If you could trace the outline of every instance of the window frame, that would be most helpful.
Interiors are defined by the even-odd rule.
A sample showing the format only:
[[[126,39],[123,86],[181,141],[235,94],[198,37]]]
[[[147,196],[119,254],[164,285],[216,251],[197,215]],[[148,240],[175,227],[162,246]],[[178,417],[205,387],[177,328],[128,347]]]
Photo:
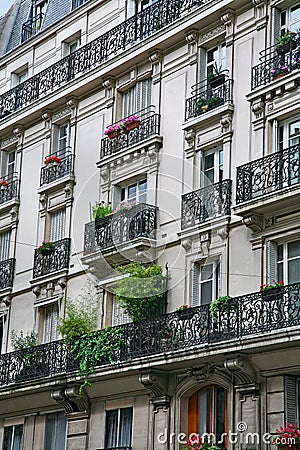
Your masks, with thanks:
[[[267,268],[266,279],[268,284],[273,284],[275,281],[283,281],[285,285],[289,285],[288,274],[288,261],[286,257],[287,256],[288,246],[289,243],[295,242],[300,240],[300,235],[293,235],[288,238],[284,237],[277,239],[272,239],[268,240],[266,245],[267,249]],[[283,259],[278,261],[278,247],[283,244]],[[283,267],[282,271],[283,279],[281,280],[279,278],[278,264],[282,263]],[[276,253],[274,247],[276,244]],[[299,284],[300,282],[300,276],[299,278]]]
[[[215,184],[224,180],[224,150],[222,146],[217,147],[205,150],[201,154],[201,160],[200,169],[201,173],[200,182],[200,187],[205,187],[210,185]],[[206,174],[207,170],[205,168],[205,160],[209,155],[214,155],[214,166],[209,170],[213,170],[213,183]]]
[[[24,437],[24,423],[18,423],[20,424],[16,424],[5,426],[4,427],[3,436],[1,449],[4,450],[14,450],[15,446],[14,440],[15,434],[15,428],[18,427],[22,427],[22,431],[21,446],[16,450],[21,450],[23,449]],[[8,429],[12,429],[12,433],[11,442],[10,448],[6,447],[4,447],[5,441],[5,430]]]
[[[221,262],[220,258],[209,259],[203,262],[199,261],[195,261],[193,264],[191,273],[192,281],[191,285],[192,287],[192,296],[191,294],[192,302],[192,306],[197,307],[197,306],[210,305],[211,301],[215,300],[219,297],[220,293],[221,283]],[[210,281],[212,281],[211,290],[211,298],[210,302],[204,302],[202,296],[201,285]],[[212,278],[205,280],[201,280],[201,268],[205,267],[213,264]]]
[[[108,439],[109,438],[108,431],[108,415],[112,413],[113,412],[117,411],[118,416],[117,417],[117,447],[121,446],[120,445],[119,439],[120,441],[121,420],[121,411],[128,410],[132,411],[131,412],[131,422],[130,439],[129,448],[132,444],[133,428],[133,407],[129,406],[131,407],[116,408],[112,409],[107,409],[105,412],[105,433],[104,437],[105,447],[107,447]]]
[[[292,24],[291,23],[291,15],[292,9],[296,7],[298,4],[299,11],[300,13],[300,3],[295,3],[291,5],[290,5],[282,10],[280,10],[280,35],[282,35],[288,31],[286,30],[293,31],[297,31],[300,27],[300,16],[298,21],[297,21],[293,23],[298,23],[298,28],[297,26],[294,30],[293,26],[291,29]],[[283,23],[283,15],[285,15],[285,20]]]
[[[218,42],[213,46],[209,48],[206,49],[205,62],[205,78],[209,78],[208,77],[212,72],[213,74],[213,67],[216,63],[217,67],[221,66],[221,70],[226,70],[226,44],[223,40],[222,42]],[[209,54],[215,50],[217,54],[217,58],[212,58],[210,62],[209,60]]]
[[[51,433],[55,438],[55,449],[57,449],[57,442],[56,440],[58,435],[57,431],[58,425],[58,416],[63,417],[64,417],[65,421],[65,428],[64,443],[63,448],[65,449],[66,448],[67,440],[67,420],[63,411],[57,411],[53,412],[50,412],[46,414],[45,415],[45,426],[44,431],[43,446],[43,450],[46,450],[46,445],[50,444],[46,441],[47,423],[47,419],[49,419],[49,416],[53,415],[57,416],[55,418],[55,433]],[[53,442],[50,442],[51,446],[52,446]]]

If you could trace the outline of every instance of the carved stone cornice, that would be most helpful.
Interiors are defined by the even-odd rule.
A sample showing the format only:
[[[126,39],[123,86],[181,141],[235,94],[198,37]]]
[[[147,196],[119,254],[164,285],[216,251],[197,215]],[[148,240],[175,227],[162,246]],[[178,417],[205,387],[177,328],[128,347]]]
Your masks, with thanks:
[[[212,39],[217,36],[225,32],[225,25],[223,24],[221,24],[216,27],[204,33],[200,34],[198,42],[201,44],[207,41]]]
[[[263,217],[257,214],[251,214],[253,215],[243,218],[243,224],[247,227],[248,227],[254,232],[259,232],[263,230]]]
[[[68,414],[82,412],[87,413],[90,407],[89,400],[86,394],[84,393],[80,395],[79,392],[79,385],[74,385],[72,386],[58,389],[51,392],[51,397],[62,406]]]
[[[114,88],[115,84],[115,78],[111,76],[107,76],[109,77],[104,78],[101,80],[102,84],[102,86],[106,89],[110,89]]]

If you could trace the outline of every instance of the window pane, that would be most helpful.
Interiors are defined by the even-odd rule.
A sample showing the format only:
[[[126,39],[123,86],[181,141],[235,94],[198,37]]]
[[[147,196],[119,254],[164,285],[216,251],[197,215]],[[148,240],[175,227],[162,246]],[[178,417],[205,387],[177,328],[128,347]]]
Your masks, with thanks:
[[[13,427],[11,426],[9,427],[5,427],[4,430],[3,446],[3,450],[11,450],[12,439]]]
[[[131,446],[132,421],[132,408],[125,408],[120,410],[120,422],[119,437],[119,441],[118,443],[119,447],[124,446],[124,447]]]
[[[300,258],[298,259],[292,260],[288,262],[288,282],[289,284],[299,282],[300,280]]]
[[[283,245],[281,244],[277,246],[277,260],[279,261],[283,261]]]
[[[55,426],[56,414],[47,414],[46,419],[45,435],[44,442],[44,450],[56,450],[55,447]]]
[[[283,262],[279,263],[278,262],[277,269],[277,275],[278,281],[280,281],[284,280],[283,271]]]
[[[212,279],[213,275],[213,264],[208,264],[201,267],[201,281],[203,281],[207,280]]]
[[[57,413],[57,418],[56,437],[56,443],[55,450],[65,450],[66,432],[66,419],[65,415],[62,411],[61,413]]]
[[[216,415],[216,422],[215,427],[217,439],[219,441],[221,437],[222,434],[225,433],[225,390],[221,388],[216,388],[216,403],[215,407]]]
[[[212,281],[208,281],[201,284],[201,305],[206,305],[212,302]]]
[[[22,450],[23,432],[23,425],[17,425],[13,428],[15,428],[14,433],[14,440],[12,449],[15,450]]]
[[[210,389],[208,389],[200,392],[199,397],[199,420],[198,429],[199,433],[210,433],[211,431],[210,416],[210,404],[211,400],[210,397],[211,393]]]
[[[128,199],[136,198],[137,189],[137,185],[135,183],[134,185],[128,186]]]
[[[291,258],[300,256],[300,240],[299,240],[292,242],[288,243],[288,258]]]
[[[118,410],[112,410],[106,412],[106,431],[105,440],[105,444],[106,448],[117,447],[118,429]]]

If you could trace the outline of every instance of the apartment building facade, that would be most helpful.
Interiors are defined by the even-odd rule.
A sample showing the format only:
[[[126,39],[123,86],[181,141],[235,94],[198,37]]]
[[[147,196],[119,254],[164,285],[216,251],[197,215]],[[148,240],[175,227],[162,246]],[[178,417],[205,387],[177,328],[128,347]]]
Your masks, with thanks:
[[[300,117],[299,94],[300,45],[297,38],[300,4],[291,0],[125,0],[17,0],[0,22],[0,288],[1,344],[0,367],[0,425],[2,450],[54,449],[182,450],[186,434],[207,432],[216,434],[221,448],[269,448],[271,444],[261,438],[287,422],[299,423],[300,405],[299,383],[300,379],[299,310],[300,299],[299,160]],[[100,362],[82,396],[78,393],[82,378],[70,348],[57,331],[57,321],[65,315],[66,298],[76,298],[86,283],[90,283],[99,302],[99,330],[111,325],[123,329],[123,347],[113,362]],[[166,314],[141,323],[131,323],[115,301],[113,290],[118,275],[113,264],[133,261],[155,262],[168,272]],[[13,351],[11,332],[37,332],[39,344],[28,351]],[[133,115],[140,117],[139,126],[112,139],[104,135],[105,128]],[[91,205],[102,201],[116,207],[127,205],[121,212],[96,221],[91,217]],[[215,317],[210,313],[210,302],[228,294],[232,300],[232,309]],[[55,249],[50,255],[41,255],[38,249],[43,240],[53,242]],[[283,279],[284,287],[260,292],[260,284],[272,284]],[[280,36],[295,32],[285,46],[280,44]],[[185,303],[191,307],[184,316],[175,310]],[[259,438],[247,442],[246,433],[258,433]],[[220,69],[222,77],[213,84],[212,75]],[[237,433],[238,443],[230,438],[230,433]]]

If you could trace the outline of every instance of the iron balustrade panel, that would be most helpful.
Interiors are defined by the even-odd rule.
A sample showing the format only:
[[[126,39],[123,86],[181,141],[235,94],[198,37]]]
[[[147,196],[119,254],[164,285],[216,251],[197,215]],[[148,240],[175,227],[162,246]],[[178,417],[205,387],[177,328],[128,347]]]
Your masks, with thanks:
[[[0,205],[12,200],[18,198],[19,192],[19,181],[16,173],[13,173],[13,174],[2,177],[1,176],[1,180],[6,181],[8,185],[4,186],[0,186]]]
[[[160,131],[160,114],[153,114],[148,117],[141,117],[140,127],[130,130],[129,132],[120,134],[118,137],[111,139],[107,137],[102,139],[101,140],[101,145],[100,158],[102,159],[108,156],[118,153],[127,148],[143,142],[151,137],[151,136],[158,135]]]
[[[139,42],[163,28],[171,24],[180,18],[189,13],[194,9],[214,2],[215,0],[160,0],[147,7],[142,11],[128,19],[54,64],[15,87],[0,96],[0,119],[21,109],[35,101],[40,99],[62,86],[66,84],[78,76],[83,75],[98,67],[112,56],[120,54],[126,49]]]
[[[186,100],[186,120],[197,117],[224,104],[224,103],[232,101],[232,87],[233,79],[227,79],[224,83],[219,86],[215,87],[210,87],[209,82],[205,80],[192,87],[192,95],[194,92],[194,95]],[[208,102],[208,108],[205,110],[202,109],[202,104],[205,103],[204,100]]]
[[[232,182],[231,180],[224,180],[219,182],[189,193],[182,195],[181,229],[183,229],[197,225],[206,221],[212,219],[226,215],[230,215]]]
[[[85,228],[84,251],[85,256],[98,250],[103,251],[109,249],[117,250],[117,247],[136,239],[141,238],[150,238],[155,239],[155,232],[157,225],[157,208],[153,206],[142,203],[123,209],[113,214],[86,224]]]
[[[283,46],[276,44],[260,52],[260,63],[252,68],[252,89],[266,85],[279,78],[300,68],[300,39],[298,36],[298,39]],[[284,47],[286,51],[283,51]]]
[[[237,168],[237,181],[236,200],[237,204],[257,198],[261,197],[269,193],[275,192],[291,186],[300,184],[300,145],[298,144],[286,149],[266,156],[241,166]]]
[[[15,266],[15,260],[16,259],[13,258],[2,261],[0,261],[0,290],[8,288],[13,286],[13,282]]]
[[[65,341],[55,341],[40,345],[8,353],[1,355],[0,374],[0,385],[6,385],[19,382],[23,382],[46,377],[67,373],[74,370],[78,370],[79,364],[74,359],[71,350],[71,346]]]
[[[30,19],[22,25],[22,33],[21,42],[24,42],[31,38],[34,35],[40,31],[44,15],[44,13],[41,13]]]
[[[49,163],[42,167],[41,171],[40,186],[51,183],[64,177],[68,175],[73,175],[74,171],[73,164],[73,155],[68,153],[65,157],[60,157],[61,161],[60,163]],[[56,152],[52,155],[58,155]]]
[[[39,253],[38,249],[35,249],[34,255],[34,259],[33,278],[35,278],[46,275],[50,273],[56,272],[60,270],[68,268],[70,255],[71,238],[66,238],[61,240],[53,242],[55,247],[54,252],[46,255],[43,255]]]

